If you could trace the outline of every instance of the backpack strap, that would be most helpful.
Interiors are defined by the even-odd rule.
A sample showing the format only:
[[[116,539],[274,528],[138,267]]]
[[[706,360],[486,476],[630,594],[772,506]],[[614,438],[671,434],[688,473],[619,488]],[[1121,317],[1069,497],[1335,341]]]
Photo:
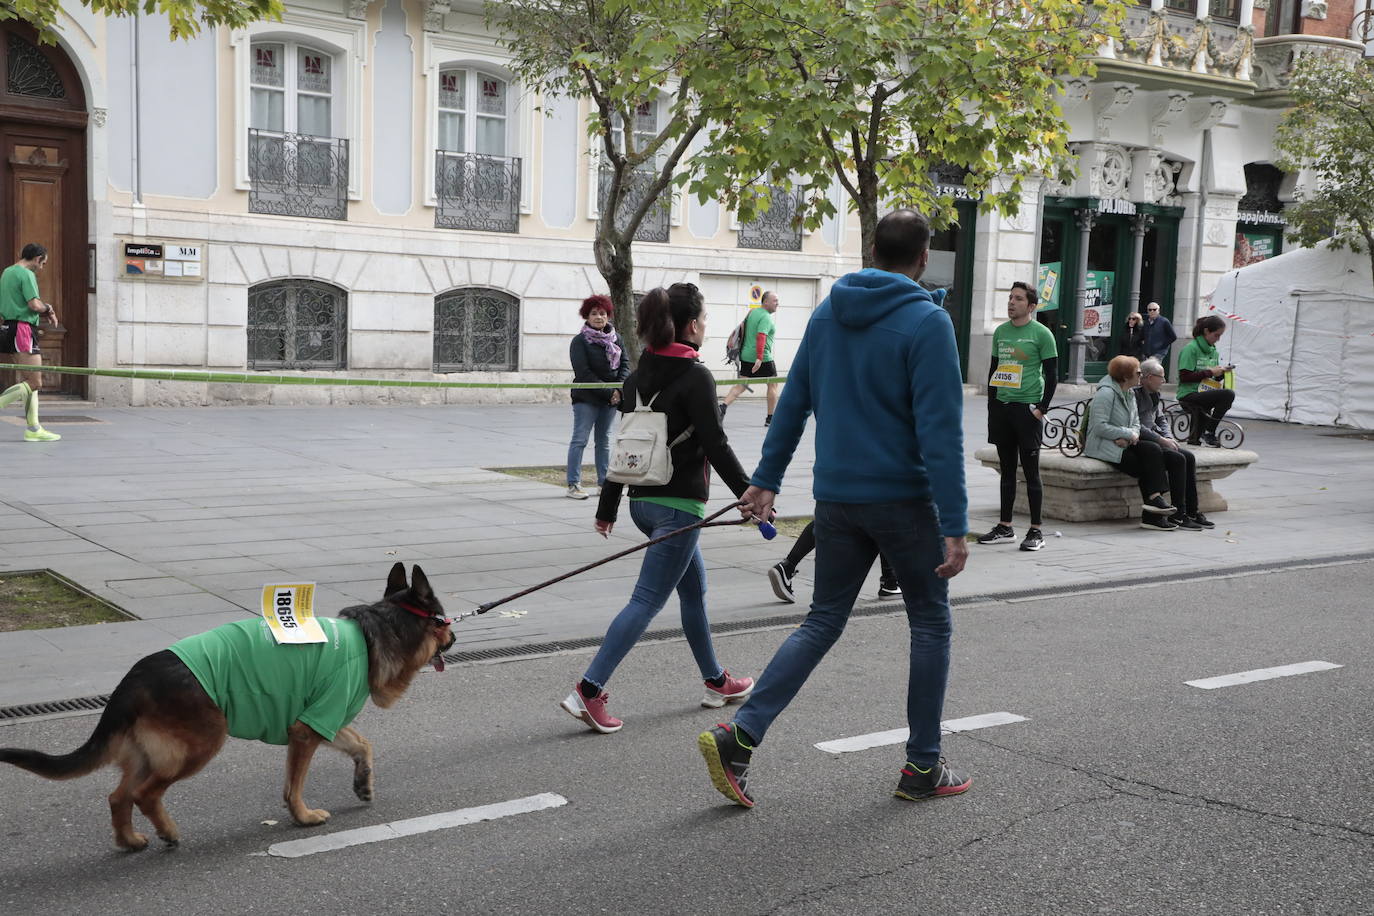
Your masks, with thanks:
[[[646,402],[641,395],[634,411],[651,410],[653,403],[668,390],[681,381],[681,376],[656,393]],[[669,451],[689,438],[694,432],[694,425],[689,425],[685,430],[668,444]]]

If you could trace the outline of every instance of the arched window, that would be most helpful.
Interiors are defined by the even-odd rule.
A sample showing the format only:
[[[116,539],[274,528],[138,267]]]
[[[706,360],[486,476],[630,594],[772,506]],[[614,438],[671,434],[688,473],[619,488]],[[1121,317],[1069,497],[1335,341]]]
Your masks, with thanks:
[[[453,289],[436,297],[434,328],[434,372],[489,371],[515,371],[518,367],[519,319],[519,299],[499,290],[477,287]]]
[[[346,369],[347,293],[333,286],[310,280],[288,279],[259,284],[250,288],[248,306],[248,369]]]

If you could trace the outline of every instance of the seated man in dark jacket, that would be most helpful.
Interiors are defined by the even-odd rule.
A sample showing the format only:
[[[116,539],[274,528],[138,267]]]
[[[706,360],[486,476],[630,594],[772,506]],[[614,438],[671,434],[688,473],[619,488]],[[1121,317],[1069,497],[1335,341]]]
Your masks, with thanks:
[[[1139,416],[1141,440],[1157,442],[1160,446],[1171,486],[1172,505],[1179,509],[1169,520],[1181,530],[1198,530],[1214,528],[1214,524],[1199,511],[1196,477],[1196,457],[1192,451],[1182,447],[1171,437],[1169,423],[1162,409],[1160,392],[1165,380],[1164,368],[1158,359],[1150,358],[1141,363],[1141,385],[1134,389]]]

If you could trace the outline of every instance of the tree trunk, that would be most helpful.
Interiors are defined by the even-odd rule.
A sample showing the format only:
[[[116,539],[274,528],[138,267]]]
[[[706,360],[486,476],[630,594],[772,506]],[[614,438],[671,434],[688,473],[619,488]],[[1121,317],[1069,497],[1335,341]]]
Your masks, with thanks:
[[[629,239],[620,239],[612,226],[610,214],[603,213],[598,223],[597,238],[594,246],[595,258],[598,269],[606,283],[614,308],[614,324],[622,339],[625,355],[634,367],[637,363],[641,348],[638,337],[633,284],[633,263]]]
[[[879,183],[876,171],[871,163],[861,161],[858,165],[857,178],[859,197],[855,202],[858,210],[861,238],[861,263],[864,268],[874,267],[873,248],[878,218]]]

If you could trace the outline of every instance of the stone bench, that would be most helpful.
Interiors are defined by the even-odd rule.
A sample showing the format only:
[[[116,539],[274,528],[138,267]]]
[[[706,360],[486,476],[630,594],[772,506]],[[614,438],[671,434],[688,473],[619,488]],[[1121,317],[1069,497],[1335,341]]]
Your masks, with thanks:
[[[1043,514],[1048,518],[1071,522],[1138,517],[1142,511],[1137,481],[1103,461],[1085,457],[1069,457],[1055,449],[1042,447],[1040,454],[1040,470],[1043,489]],[[1213,481],[1228,476],[1259,460],[1256,452],[1238,448],[1191,448],[1197,459],[1197,483],[1200,511],[1210,514],[1227,510],[1226,500],[1213,488]],[[985,466],[1001,473],[996,447],[988,445],[978,449],[973,457]],[[1023,471],[1018,468],[1019,481],[1015,509],[1019,513],[1028,514]]]

